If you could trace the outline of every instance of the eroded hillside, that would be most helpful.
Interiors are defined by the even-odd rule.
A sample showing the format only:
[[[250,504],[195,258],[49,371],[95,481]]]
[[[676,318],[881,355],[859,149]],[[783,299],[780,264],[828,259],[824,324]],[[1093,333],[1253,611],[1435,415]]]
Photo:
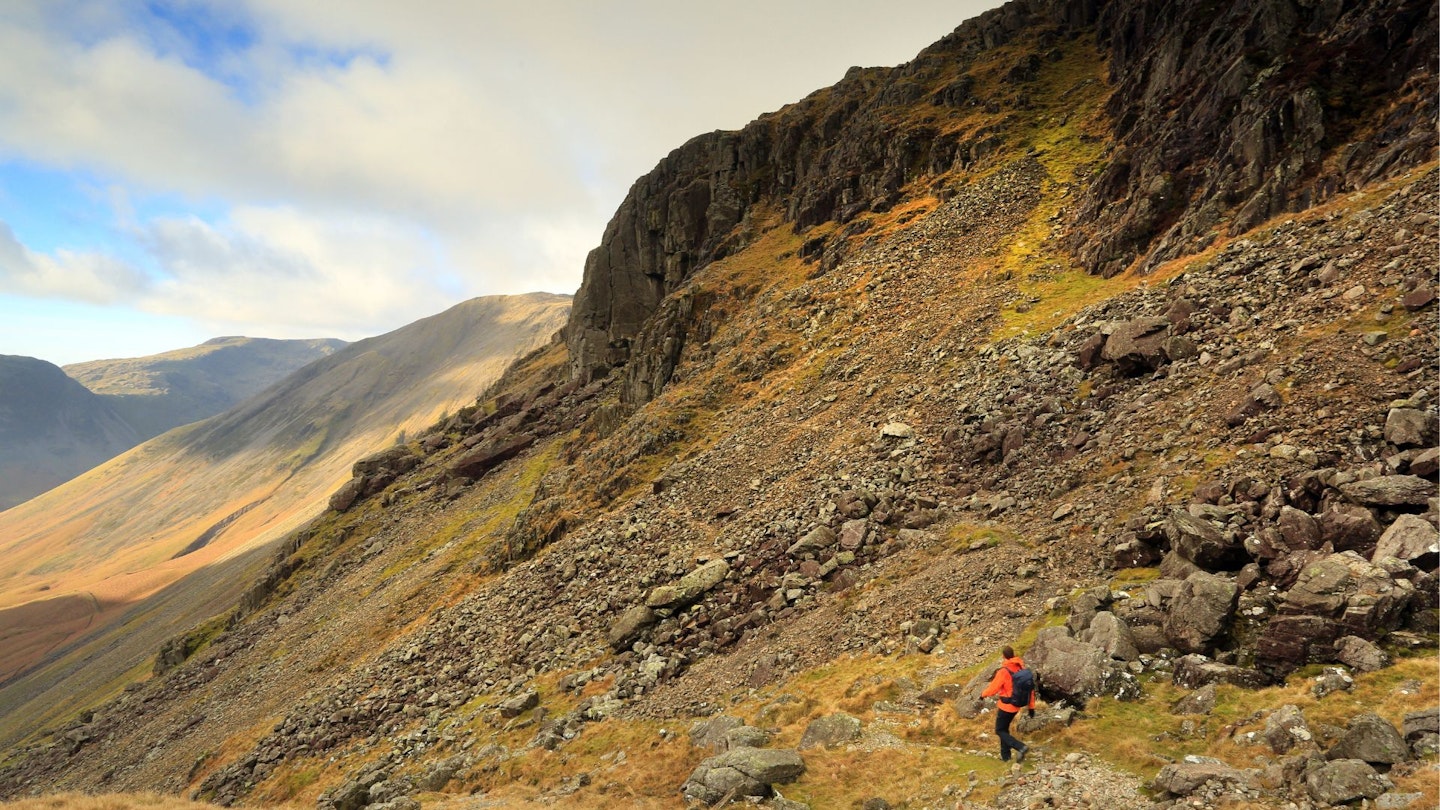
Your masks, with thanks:
[[[1413,5],[1018,3],[973,20],[902,68],[862,71],[739,132],[697,138],[636,184],[589,263],[566,341],[527,355],[477,402],[409,442],[362,459],[324,517],[293,536],[237,606],[168,648],[167,671],[18,749],[0,777],[0,796],[54,790],[165,790],[230,803],[318,802],[321,807],[675,806],[778,793],[770,807],[1151,806],[1154,800],[1320,806],[1389,794],[1395,803],[1436,801],[1436,346],[1437,176],[1433,124],[1434,7]],[[977,692],[1001,644],[1014,643],[1041,675],[1043,710],[1020,727],[1039,754],[1014,770],[997,760]],[[1299,48],[1321,44],[1353,59],[1318,84],[1366,74],[1383,98],[1314,109],[1319,128],[1282,126],[1234,141],[1315,76]],[[1180,178],[1145,144],[1194,93],[1213,102]],[[1223,195],[1199,180],[1230,176],[1232,147],[1249,158]],[[1388,68],[1370,75],[1354,43],[1371,43]]]

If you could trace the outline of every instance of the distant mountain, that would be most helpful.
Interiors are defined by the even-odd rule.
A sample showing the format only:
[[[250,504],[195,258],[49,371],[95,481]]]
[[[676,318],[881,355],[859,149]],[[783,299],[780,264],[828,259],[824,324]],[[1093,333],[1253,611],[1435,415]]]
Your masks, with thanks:
[[[327,498],[347,479],[354,461],[432,424],[438,417],[472,403],[514,358],[546,344],[563,325],[569,310],[569,295],[535,294],[475,299],[382,336],[360,341],[317,361],[221,415],[159,436],[56,488],[0,514],[0,682],[72,636],[59,632],[44,603],[63,613],[75,632],[97,628],[134,602],[197,569],[284,535],[323,509]],[[75,611],[82,608],[94,614],[76,618]]]
[[[0,354],[0,509],[9,508],[53,487],[137,444],[140,439],[136,429],[118,411],[112,402],[93,393],[50,362],[28,357]]]
[[[193,347],[138,358],[99,360],[67,365],[63,371],[96,394],[108,398],[115,410],[138,432],[141,442],[168,430],[218,414],[271,385],[309,363],[343,348],[348,343],[337,339],[283,340],[242,337],[218,337]]]
[[[99,360],[58,367],[46,361],[21,356],[0,356],[0,511],[22,503],[161,433],[217,414],[268,387],[298,369],[347,345],[336,339],[289,340],[221,336],[194,347],[138,358]]]

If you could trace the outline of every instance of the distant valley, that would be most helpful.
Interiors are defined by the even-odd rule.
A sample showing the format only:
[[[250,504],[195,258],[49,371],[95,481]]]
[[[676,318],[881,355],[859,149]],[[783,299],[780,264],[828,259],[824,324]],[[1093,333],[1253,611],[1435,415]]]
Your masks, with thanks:
[[[536,294],[475,299],[382,336],[359,341],[310,364],[220,415],[156,437],[56,488],[0,514],[0,662],[0,681],[15,675],[79,633],[103,624],[139,600],[197,569],[284,535],[318,512],[358,458],[399,439],[468,404],[513,358],[548,342],[569,313],[569,295]],[[128,377],[137,387],[154,373],[132,366]],[[86,365],[112,388],[122,387],[114,366],[107,376]],[[71,381],[81,395],[95,396]]]

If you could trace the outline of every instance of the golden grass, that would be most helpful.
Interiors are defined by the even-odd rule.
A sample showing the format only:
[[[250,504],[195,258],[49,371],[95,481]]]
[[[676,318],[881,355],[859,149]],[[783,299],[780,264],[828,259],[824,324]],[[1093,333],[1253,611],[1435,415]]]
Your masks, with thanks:
[[[691,747],[685,729],[655,721],[612,720],[585,726],[580,736],[556,752],[533,748],[494,766],[474,769],[480,774],[464,787],[471,791],[483,790],[488,798],[503,800],[510,806],[524,806],[537,799],[541,792],[552,792],[569,784],[579,788],[569,796],[546,795],[544,806],[565,808],[626,807],[678,807],[680,785],[708,753]],[[536,731],[532,726],[496,736],[496,741],[514,750],[522,747]],[[582,788],[574,784],[574,774],[590,773],[591,783]]]
[[[898,806],[914,806],[938,800],[944,787],[950,785],[966,787],[972,774],[981,783],[993,780],[1005,773],[1009,766],[993,757],[979,756],[945,748],[926,746],[906,746],[874,750],[818,749],[805,752],[806,772],[795,784],[778,786],[784,797],[807,803],[816,808],[853,808],[871,797],[881,797]],[[985,799],[995,787],[987,786],[968,796],[973,801]]]
[[[0,803],[0,810],[214,810],[218,805],[187,800],[182,798],[151,793],[135,793],[91,795],[67,792],[14,800]]]

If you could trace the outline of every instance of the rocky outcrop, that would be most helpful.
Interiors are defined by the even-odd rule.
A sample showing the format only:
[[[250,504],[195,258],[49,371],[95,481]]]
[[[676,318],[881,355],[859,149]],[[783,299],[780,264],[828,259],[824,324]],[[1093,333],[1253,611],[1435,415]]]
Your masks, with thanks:
[[[400,476],[421,464],[422,458],[407,446],[396,446],[366,457],[355,462],[352,468],[352,479],[331,496],[329,503],[331,509],[342,512],[348,510],[359,499],[373,495],[385,489]]]
[[[1103,4],[1096,28],[1109,54],[1114,91],[1108,107],[1116,122],[1117,149],[1084,198],[1077,220],[1086,224],[1070,238],[1078,256],[1092,271],[1113,275],[1140,258],[1147,268],[1205,246],[1222,230],[1237,234],[1276,214],[1305,207],[1325,197],[1430,158],[1435,149],[1433,88],[1437,25],[1435,4],[1416,0],[1394,0],[1360,5],[1291,3],[1284,0],[1212,4],[1176,4],[1160,0]],[[1362,140],[1349,119],[1362,110],[1377,112],[1382,122]]]
[[[977,55],[1029,29],[1081,31],[1095,19],[1097,3],[1058,0],[1017,0],[968,22],[906,64],[893,68],[851,69],[839,83],[781,111],[761,117],[739,131],[702,134],[678,148],[634,184],[605,229],[600,245],[589,254],[566,334],[574,376],[589,380],[625,364],[624,397],[633,405],[650,400],[668,380],[692,331],[696,302],[685,297],[664,308],[661,303],[697,271],[746,244],[746,225],[764,205],[778,211],[798,230],[831,221],[846,223],[865,211],[888,211],[911,181],[969,167],[1000,145],[993,133],[968,137],[932,123],[897,124],[896,109],[919,106],[947,115],[981,104],[967,89],[974,81],[964,73]],[[807,249],[819,257],[828,247],[822,241]],[[957,63],[963,75],[953,79]]]

